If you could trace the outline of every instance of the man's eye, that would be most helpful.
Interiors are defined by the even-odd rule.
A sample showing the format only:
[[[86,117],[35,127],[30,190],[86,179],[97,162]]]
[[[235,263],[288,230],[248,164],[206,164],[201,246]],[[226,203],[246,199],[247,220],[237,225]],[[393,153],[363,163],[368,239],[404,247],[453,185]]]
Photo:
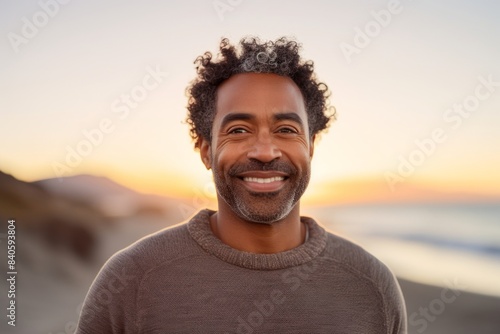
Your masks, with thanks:
[[[285,127],[278,129],[278,132],[281,133],[297,133],[297,132],[294,128],[288,127]]]
[[[235,129],[230,129],[228,133],[233,134],[247,133],[248,131],[246,129],[242,128],[233,128]]]

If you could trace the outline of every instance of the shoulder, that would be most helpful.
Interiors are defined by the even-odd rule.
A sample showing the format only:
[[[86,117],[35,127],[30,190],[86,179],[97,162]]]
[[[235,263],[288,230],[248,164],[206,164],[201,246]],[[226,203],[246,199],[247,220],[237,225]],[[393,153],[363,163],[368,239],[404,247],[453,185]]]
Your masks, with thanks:
[[[329,261],[340,267],[352,277],[364,281],[367,285],[371,286],[372,291],[376,294],[381,301],[387,327],[391,333],[406,333],[406,310],[403,295],[398,282],[395,276],[389,268],[381,261],[362,247],[354,242],[327,231],[327,245],[323,254],[324,258]]]
[[[331,268],[333,273],[343,273],[343,277],[348,278],[355,278],[371,285],[378,290],[394,289],[399,291],[399,286],[394,275],[388,267],[381,261],[362,247],[354,242],[344,237],[338,235],[327,230],[316,222],[313,218],[303,217],[303,221],[308,222],[314,235],[319,234],[324,236],[325,243],[324,248],[318,258],[327,268]]]
[[[166,228],[139,240],[126,248],[115,253],[102,267],[88,291],[80,316],[77,333],[103,333],[114,332],[118,328],[124,333],[134,332],[138,331],[138,311],[136,303],[140,285],[146,275],[160,266],[171,261],[176,261],[196,252],[196,247],[192,247],[192,240],[189,236],[185,222],[172,227]]]
[[[189,256],[190,250],[190,239],[185,222],[163,229],[150,235],[143,237],[129,246],[117,252],[107,260],[100,270],[93,283],[93,288],[101,289],[114,290],[110,285],[115,284],[122,287],[120,293],[133,291],[143,278],[148,272],[167,262],[178,260],[185,256]],[[119,283],[109,283],[117,280],[118,278]]]
[[[318,248],[322,248],[319,258],[323,261],[334,263],[336,268],[341,267],[355,275],[364,277],[367,279],[374,280],[386,277],[395,278],[387,266],[361,246],[346,238],[333,233],[322,226],[315,219],[310,217],[302,216],[301,220],[308,224],[311,235],[309,239],[309,243],[318,242]]]
[[[197,248],[189,234],[186,221],[173,226],[165,228],[152,234],[146,236],[114,254],[106,263],[104,268],[127,265],[135,269],[136,271],[144,273],[166,262],[173,261],[190,255]]]
[[[360,275],[368,279],[377,281],[389,278],[393,280],[394,276],[388,267],[381,261],[362,247],[349,239],[345,238],[327,231],[327,243],[324,254],[325,257],[341,265],[354,274]]]

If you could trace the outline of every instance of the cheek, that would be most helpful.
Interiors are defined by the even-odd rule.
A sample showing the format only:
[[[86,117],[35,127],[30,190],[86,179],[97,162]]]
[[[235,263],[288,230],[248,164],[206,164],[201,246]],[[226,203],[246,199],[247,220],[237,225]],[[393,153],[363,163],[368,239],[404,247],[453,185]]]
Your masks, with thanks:
[[[289,158],[290,162],[291,162],[299,167],[304,168],[303,166],[309,166],[311,161],[310,151],[309,148],[304,146],[305,145],[299,145],[301,146],[297,146],[293,149],[294,148],[290,147],[286,150],[286,154]]]
[[[235,149],[223,148],[225,149],[218,149],[212,157],[213,157],[213,162],[216,168],[220,171],[227,171],[231,166],[237,159],[235,152],[239,152],[237,151],[239,150]]]

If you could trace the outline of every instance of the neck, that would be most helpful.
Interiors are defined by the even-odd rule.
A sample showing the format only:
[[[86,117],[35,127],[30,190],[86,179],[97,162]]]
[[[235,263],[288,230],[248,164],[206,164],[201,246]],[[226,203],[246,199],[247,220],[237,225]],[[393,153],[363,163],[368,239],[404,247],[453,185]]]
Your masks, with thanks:
[[[271,254],[286,251],[297,247],[305,242],[307,227],[300,220],[300,214],[299,203],[297,203],[288,215],[281,220],[268,224],[257,223],[246,221],[237,216],[234,212],[219,201],[219,211],[214,214],[210,217],[210,225],[213,232],[222,242],[238,250],[254,253],[265,254]]]

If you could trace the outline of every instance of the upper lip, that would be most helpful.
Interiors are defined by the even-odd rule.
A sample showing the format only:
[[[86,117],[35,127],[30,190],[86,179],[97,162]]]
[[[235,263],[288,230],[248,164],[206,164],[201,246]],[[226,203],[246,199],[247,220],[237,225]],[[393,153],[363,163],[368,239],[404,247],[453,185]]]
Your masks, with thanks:
[[[246,177],[263,178],[282,177],[287,178],[288,174],[283,172],[277,171],[248,171],[237,174],[237,177],[242,178]]]

